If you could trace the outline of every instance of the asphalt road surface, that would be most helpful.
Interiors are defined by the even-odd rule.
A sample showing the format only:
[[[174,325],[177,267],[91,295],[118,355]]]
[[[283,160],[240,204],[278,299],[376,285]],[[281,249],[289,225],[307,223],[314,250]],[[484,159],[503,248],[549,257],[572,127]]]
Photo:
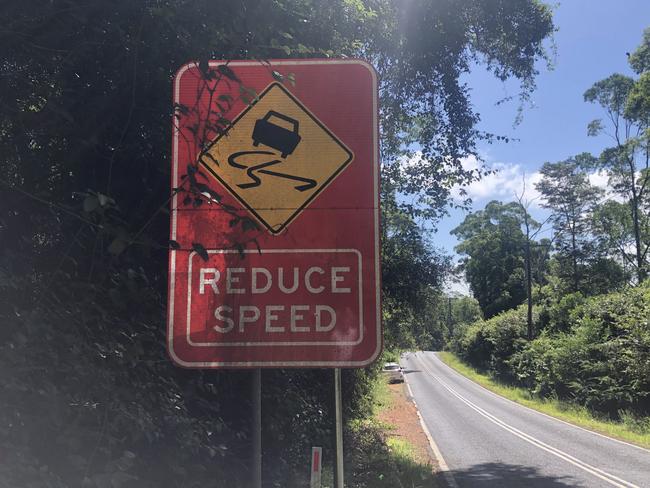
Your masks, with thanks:
[[[481,488],[540,487],[549,488],[572,487],[618,487],[623,488],[650,487],[650,451],[602,436],[568,424],[523,407],[490,392],[462,376],[447,366],[432,352],[407,353],[401,360],[406,378],[421,414],[448,467],[447,480],[452,487],[467,488]]]

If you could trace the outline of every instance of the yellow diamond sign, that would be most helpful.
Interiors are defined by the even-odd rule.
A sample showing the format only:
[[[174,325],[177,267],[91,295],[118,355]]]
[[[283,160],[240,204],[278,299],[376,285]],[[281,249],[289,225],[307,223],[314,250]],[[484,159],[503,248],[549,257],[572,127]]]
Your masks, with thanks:
[[[201,156],[201,161],[220,182],[273,234],[280,233],[353,159],[353,153],[313,114],[279,83],[272,83],[259,96],[257,101],[241,113],[234,121],[227,134],[219,136]]]

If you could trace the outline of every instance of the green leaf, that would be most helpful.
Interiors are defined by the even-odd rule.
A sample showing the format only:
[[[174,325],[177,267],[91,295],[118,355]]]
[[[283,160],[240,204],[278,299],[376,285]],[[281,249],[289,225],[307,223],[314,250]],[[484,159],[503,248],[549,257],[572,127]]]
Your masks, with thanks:
[[[279,72],[274,70],[272,73],[273,78],[281,82],[284,80],[284,76],[280,73]]]
[[[168,243],[170,248],[174,250],[178,250],[182,248],[181,247],[179,243],[177,241],[173,240],[170,239]]]
[[[224,64],[218,66],[217,69],[221,74],[234,81],[235,81],[239,82],[240,80],[236,75],[231,68]]]
[[[288,73],[286,77],[288,79],[292,86],[295,86],[296,84],[295,74],[293,73]]]
[[[192,243],[192,248],[204,261],[208,261],[209,257],[209,255],[207,251],[203,245],[199,243]]]

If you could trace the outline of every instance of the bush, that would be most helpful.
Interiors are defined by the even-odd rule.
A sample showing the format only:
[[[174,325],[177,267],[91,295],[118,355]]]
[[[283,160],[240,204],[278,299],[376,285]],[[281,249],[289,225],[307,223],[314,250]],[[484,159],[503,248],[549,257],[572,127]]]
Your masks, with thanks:
[[[522,306],[517,309],[504,312],[488,320],[478,321],[468,327],[454,345],[454,350],[464,359],[474,366],[482,370],[489,371],[502,379],[510,379],[513,373],[507,362],[514,353],[522,348],[525,343],[524,338],[526,334],[526,309]]]
[[[571,401],[613,418],[621,418],[620,412],[625,411],[628,418],[650,414],[650,285],[646,284],[639,287],[586,299],[579,293],[567,295],[554,303],[547,303],[539,309],[536,316],[547,322],[545,330],[540,337],[530,342],[525,341],[525,308],[521,307],[501,314],[489,320],[474,322],[454,344],[454,348],[461,357],[474,366],[487,371],[499,379],[527,388],[531,393],[544,397],[556,397]]]

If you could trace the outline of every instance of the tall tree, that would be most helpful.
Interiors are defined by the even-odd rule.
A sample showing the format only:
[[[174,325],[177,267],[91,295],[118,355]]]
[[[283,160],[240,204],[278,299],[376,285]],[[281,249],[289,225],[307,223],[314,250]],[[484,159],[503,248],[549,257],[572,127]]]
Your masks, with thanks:
[[[461,240],[455,251],[464,256],[461,263],[473,295],[478,301],[485,318],[489,318],[503,311],[520,305],[527,297],[524,285],[525,275],[525,236],[521,228],[523,220],[522,212],[518,203],[513,202],[505,204],[497,201],[490,201],[484,209],[467,215],[463,222],[451,232]]]
[[[202,67],[207,59],[251,59],[358,56],[377,66],[381,85],[380,126],[386,177],[406,192],[423,192],[434,215],[446,204],[449,188],[477,176],[462,169],[460,156],[473,152],[477,139],[490,137],[476,130],[477,119],[461,76],[477,61],[502,79],[520,79],[524,96],[532,90],[537,61],[543,57],[543,41],[554,31],[550,8],[535,0],[348,1],[284,0],[197,0],[190,3],[178,0],[70,0],[55,2],[4,1],[0,14],[0,200],[0,313],[5,347],[0,358],[0,425],[1,476],[7,486],[119,486],[128,482],[144,488],[164,486],[240,486],[246,476],[241,454],[247,450],[248,427],[242,419],[248,393],[244,374],[179,370],[171,366],[165,353],[164,336],[168,235],[169,161],[172,77],[177,67],[193,59]],[[317,370],[270,373],[265,380],[265,398],[268,434],[266,474],[269,485],[301,486],[299,459],[307,438],[328,445],[330,418],[325,376]],[[349,417],[361,414],[366,371],[343,376]],[[414,141],[424,148],[420,171],[398,172],[400,154]],[[385,284],[392,293],[404,284],[394,272]],[[398,242],[414,243],[409,230],[394,230]],[[403,290],[394,292],[395,300],[411,299]]]
[[[534,241],[535,237],[543,230],[543,225],[533,219],[529,212],[529,208],[533,201],[525,198],[526,190],[525,175],[521,193],[515,195],[518,203],[521,214],[521,222],[524,235],[524,253],[525,275],[526,298],[527,308],[527,336],[528,340],[532,340],[534,335],[533,324],[533,283],[534,279],[533,272],[533,262],[539,266],[539,259],[546,254],[533,251],[540,245]]]
[[[526,101],[535,85],[536,67],[532,60],[548,60],[543,41],[552,34],[552,8],[538,1],[484,0],[411,0],[399,2],[379,2],[390,15],[378,18],[381,24],[388,23],[391,29],[379,29],[382,35],[371,34],[367,43],[369,53],[379,70],[381,83],[382,147],[383,179],[399,184],[401,192],[416,196],[400,204],[410,212],[436,218],[444,213],[451,188],[466,185],[481,177],[482,169],[468,170],[463,168],[461,157],[476,153],[476,141],[481,140],[493,141],[498,136],[475,128],[480,116],[472,108],[469,97],[469,87],[462,82],[462,74],[469,72],[473,63],[480,62],[500,80],[516,78],[521,84],[520,97],[522,104]],[[402,165],[405,158],[417,164]]]
[[[650,134],[647,130],[650,126],[650,74],[648,70],[647,58],[650,47],[650,33],[646,30],[642,44],[629,58],[631,66],[640,76],[638,80],[619,74],[614,74],[596,83],[584,93],[584,99],[589,102],[597,103],[604,109],[610,126],[605,126],[600,118],[595,120],[588,125],[588,134],[595,135],[605,132],[612,140],[614,145],[604,150],[594,167],[605,169],[609,177],[610,187],[628,204],[634,240],[633,252],[626,252],[626,259],[634,264],[637,280],[641,283],[648,275],[647,253],[650,247],[643,237],[648,227],[648,221],[643,211],[650,180]]]
[[[635,243],[635,239],[633,225],[629,205],[613,200],[606,200],[598,205],[594,211],[592,225],[599,247],[609,256],[613,257],[626,269],[630,267],[636,268],[636,264],[633,258],[629,253],[629,249],[634,249]],[[648,236],[646,233],[642,238],[645,243],[648,243]]]
[[[556,258],[563,264],[560,268],[566,270],[564,275],[571,284],[572,292],[581,290],[582,269],[585,263],[595,257],[596,252],[591,235],[592,212],[603,194],[602,190],[590,184],[585,168],[594,158],[588,154],[582,154],[557,163],[545,163],[540,170],[542,179],[534,186],[543,195],[542,206],[552,211],[550,217],[555,233]]]
[[[395,197],[395,191],[390,189],[390,185],[383,185],[382,190],[382,273],[383,295],[384,341],[387,348],[441,347],[442,333],[441,325],[433,320],[431,307],[434,301],[437,303],[444,280],[450,269],[449,257],[436,252],[427,238],[426,232],[421,229],[410,215],[399,207]]]

